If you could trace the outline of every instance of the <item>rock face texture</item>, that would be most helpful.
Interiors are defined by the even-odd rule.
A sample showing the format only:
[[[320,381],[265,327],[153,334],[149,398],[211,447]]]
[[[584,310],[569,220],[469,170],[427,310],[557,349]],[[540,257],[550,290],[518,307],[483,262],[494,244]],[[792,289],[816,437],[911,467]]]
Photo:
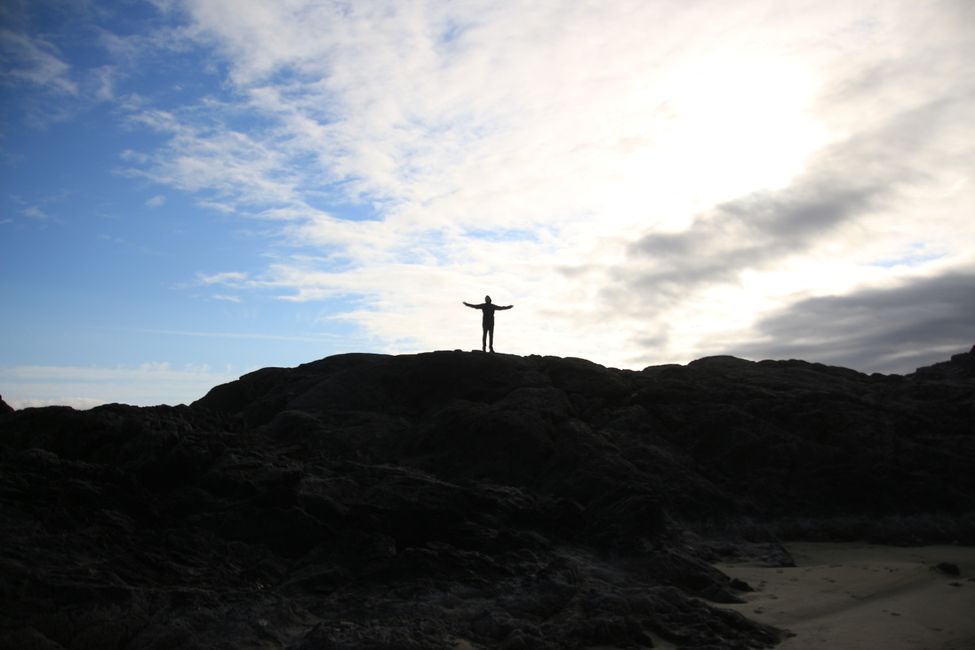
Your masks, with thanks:
[[[757,552],[769,561],[789,562],[775,536],[814,539],[864,535],[895,542],[975,540],[975,350],[908,376],[880,376],[800,361],[748,361],[724,356],[636,372],[610,369],[579,359],[442,352],[400,356],[347,354],[288,369],[266,368],[218,387],[190,406],[139,408],[114,404],[81,412],[62,407],[0,412],[0,647],[37,648],[639,648],[667,643],[684,649],[773,647],[785,634],[719,608],[749,586],[722,575],[709,560]]]

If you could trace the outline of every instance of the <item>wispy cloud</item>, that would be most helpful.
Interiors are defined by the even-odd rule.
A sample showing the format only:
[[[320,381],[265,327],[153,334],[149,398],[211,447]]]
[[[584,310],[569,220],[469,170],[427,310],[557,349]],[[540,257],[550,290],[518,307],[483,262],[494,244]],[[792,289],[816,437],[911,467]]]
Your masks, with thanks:
[[[762,319],[814,297],[851,295],[864,287],[972,267],[975,155],[975,82],[969,72],[975,49],[970,3],[832,3],[796,12],[780,2],[608,4],[524,3],[294,3],[262,5],[200,0],[186,5],[183,39],[218,53],[230,91],[181,108],[135,108],[131,120],[168,138],[164,147],[129,156],[133,173],[197,196],[202,205],[275,224],[279,248],[263,271],[200,275],[198,284],[270,293],[290,302],[318,301],[353,296],[358,306],[340,313],[397,350],[453,345],[469,325],[457,302],[489,292],[518,305],[509,349],[583,355],[624,366],[687,359],[722,342],[763,336]],[[920,248],[927,253],[910,266],[877,264]],[[342,214],[348,204],[369,205],[368,216]]]
[[[150,111],[137,114],[133,121],[170,136],[167,146],[158,152],[146,168],[129,170],[130,172],[187,192],[198,193],[206,200],[223,200],[237,206],[246,206],[248,211],[279,205],[304,205],[297,192],[300,182],[300,174],[292,168],[291,161],[270,138],[264,142],[251,133],[221,128],[217,125],[194,125],[183,116],[163,111]]]
[[[51,220],[51,216],[47,214],[44,210],[37,206],[28,206],[22,210],[22,213],[29,218],[35,221],[43,222]]]
[[[163,195],[155,195],[146,200],[145,205],[150,208],[158,208],[164,205],[166,201],[166,197]]]
[[[245,286],[249,278],[247,273],[243,272],[220,272],[211,274],[197,273],[197,283],[205,286],[210,285],[222,285],[238,287]]]
[[[0,60],[3,66],[2,78],[9,83],[16,80],[25,81],[57,94],[78,95],[78,84],[70,78],[70,67],[60,56],[58,50],[53,44],[42,39],[15,32],[8,29],[0,29]]]

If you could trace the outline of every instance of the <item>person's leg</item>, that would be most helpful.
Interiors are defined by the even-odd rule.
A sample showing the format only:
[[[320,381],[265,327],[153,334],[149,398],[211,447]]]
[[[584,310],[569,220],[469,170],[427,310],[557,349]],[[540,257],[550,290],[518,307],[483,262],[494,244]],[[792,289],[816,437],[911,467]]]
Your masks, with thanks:
[[[488,331],[489,334],[490,352],[494,352],[493,347],[493,327],[490,327]]]
[[[482,351],[487,352],[486,343],[488,332],[488,328],[484,327],[482,333]],[[492,339],[492,348],[493,346],[493,337]]]

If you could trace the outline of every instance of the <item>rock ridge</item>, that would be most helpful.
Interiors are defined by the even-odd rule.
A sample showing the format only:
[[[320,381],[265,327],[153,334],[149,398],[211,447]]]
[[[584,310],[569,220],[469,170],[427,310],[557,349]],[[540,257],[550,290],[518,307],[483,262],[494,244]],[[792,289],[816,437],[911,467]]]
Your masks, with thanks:
[[[0,412],[0,646],[32,648],[84,647],[473,648],[652,647],[662,641],[681,648],[771,648],[786,634],[719,608],[748,588],[710,566],[723,557],[747,555],[786,565],[790,560],[778,541],[783,536],[811,539],[864,535],[901,543],[936,541],[975,543],[975,348],[909,375],[873,375],[799,360],[754,362],[725,356],[635,371],[607,368],[582,359],[441,351],[409,355],[343,354],[289,368],[261,369],[213,389],[189,406],[139,408],[116,404],[78,412],[63,406]]]

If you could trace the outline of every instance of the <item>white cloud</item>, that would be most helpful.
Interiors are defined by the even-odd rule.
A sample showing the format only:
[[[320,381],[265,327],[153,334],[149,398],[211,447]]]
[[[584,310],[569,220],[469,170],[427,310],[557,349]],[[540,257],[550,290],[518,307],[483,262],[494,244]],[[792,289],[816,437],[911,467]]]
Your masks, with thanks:
[[[197,273],[197,282],[202,285],[215,285],[240,286],[245,285],[248,280],[248,274],[243,272],[220,272],[211,274]]]
[[[0,29],[0,55],[4,64],[3,76],[12,79],[26,81],[58,94],[78,95],[78,85],[70,78],[70,66],[60,58],[57,48],[52,44],[40,38],[35,38],[6,29]]]
[[[167,198],[163,195],[155,195],[146,200],[145,205],[150,208],[158,208],[165,204]]]
[[[90,74],[94,88],[93,93],[94,99],[99,102],[108,102],[116,100],[116,86],[118,82],[119,72],[115,66],[110,66],[106,65],[93,69]]]
[[[33,220],[42,222],[51,220],[51,217],[44,210],[37,206],[29,206],[21,211],[23,214]]]
[[[359,307],[340,313],[395,350],[463,346],[478,333],[459,303],[487,294],[518,307],[499,321],[499,336],[513,352],[551,351],[628,366],[693,357],[731,335],[753,336],[760,318],[797,301],[969,263],[973,248],[975,84],[968,72],[975,53],[970,4],[961,3],[800,3],[763,1],[727,3],[386,2],[243,4],[222,0],[191,0],[184,5],[191,22],[181,33],[220,52],[236,102],[209,98],[198,105],[166,110],[139,108],[133,119],[168,136],[167,145],[143,158],[128,156],[140,174],[232,213],[273,221],[296,252],[277,256],[261,272],[200,275],[199,284],[269,292],[291,302],[357,296]],[[366,203],[375,215],[366,221],[342,218],[340,205]],[[880,263],[910,255],[911,265]]]

